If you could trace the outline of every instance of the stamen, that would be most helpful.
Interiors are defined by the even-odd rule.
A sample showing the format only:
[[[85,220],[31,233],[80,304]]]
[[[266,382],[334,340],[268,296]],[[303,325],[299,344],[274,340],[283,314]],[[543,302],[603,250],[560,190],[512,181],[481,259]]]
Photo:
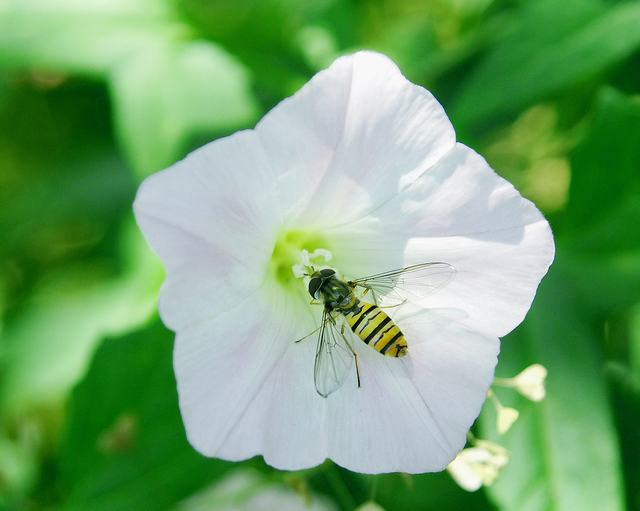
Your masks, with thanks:
[[[327,268],[332,268],[325,264],[333,258],[333,254],[328,250],[323,248],[318,248],[310,253],[307,249],[300,250],[299,257],[300,262],[293,265],[292,268],[292,272],[296,278],[303,278],[308,277],[316,271]]]
[[[304,278],[310,267],[319,266],[324,266],[331,257],[331,252],[325,248],[330,246],[325,237],[319,232],[298,230],[285,230],[277,237],[269,263],[269,272],[281,285],[298,287],[297,278]]]

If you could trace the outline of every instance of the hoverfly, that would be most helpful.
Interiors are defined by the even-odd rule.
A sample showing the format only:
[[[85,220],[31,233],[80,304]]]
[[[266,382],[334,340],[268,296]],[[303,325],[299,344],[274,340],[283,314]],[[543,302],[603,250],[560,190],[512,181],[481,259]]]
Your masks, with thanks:
[[[317,344],[314,368],[314,381],[316,390],[324,398],[341,387],[354,360],[358,386],[360,386],[360,379],[357,354],[353,348],[350,339],[359,339],[382,355],[392,357],[404,357],[408,351],[408,343],[399,327],[378,304],[379,297],[394,294],[401,296],[403,284],[424,286],[428,289],[435,289],[444,286],[455,275],[455,268],[441,261],[414,265],[353,280],[342,280],[333,268],[317,270],[311,269],[309,274],[308,291],[312,298],[321,302],[324,306]],[[367,294],[371,294],[372,302],[363,300]],[[296,342],[309,337],[314,332]]]

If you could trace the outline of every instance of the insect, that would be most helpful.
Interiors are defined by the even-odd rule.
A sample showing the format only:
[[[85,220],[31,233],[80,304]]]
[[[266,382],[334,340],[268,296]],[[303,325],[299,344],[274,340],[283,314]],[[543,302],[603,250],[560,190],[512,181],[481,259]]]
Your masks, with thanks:
[[[326,397],[341,387],[354,360],[358,386],[361,386],[357,354],[350,341],[358,339],[386,357],[404,357],[408,351],[408,344],[401,330],[378,303],[381,295],[390,296],[395,294],[401,301],[392,307],[402,304],[402,291],[406,283],[426,290],[439,288],[448,283],[455,273],[455,268],[441,261],[414,265],[353,280],[342,280],[334,269],[327,268],[317,271],[311,268],[309,274],[308,291],[311,297],[324,305],[317,344],[314,369],[314,381],[316,390],[321,396]],[[364,298],[371,295],[371,301]],[[314,332],[296,342],[309,337]]]

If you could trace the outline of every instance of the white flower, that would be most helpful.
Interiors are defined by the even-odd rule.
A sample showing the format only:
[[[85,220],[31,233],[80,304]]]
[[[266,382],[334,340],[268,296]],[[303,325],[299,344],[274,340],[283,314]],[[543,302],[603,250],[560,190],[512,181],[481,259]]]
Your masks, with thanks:
[[[239,469],[226,475],[219,481],[183,501],[176,507],[175,511],[303,511],[336,511],[336,507],[325,497],[309,493],[299,494],[292,489],[274,482],[258,472],[248,469]]]
[[[282,469],[300,469],[317,465],[327,457],[352,470],[370,473],[397,471],[412,473],[442,470],[464,445],[467,431],[478,414],[492,379],[501,337],[513,329],[526,315],[538,284],[553,259],[554,247],[549,225],[532,203],[522,198],[509,183],[496,175],[479,155],[455,141],[455,133],[441,106],[428,91],[407,81],[389,59],[376,53],[363,52],[340,59],[268,113],[256,127],[207,144],[170,168],[148,178],[141,186],[134,205],[137,220],[146,238],[164,262],[167,273],[158,308],[165,324],[177,332],[174,359],[181,411],[190,443],[202,454],[238,461],[261,454],[269,464]],[[362,342],[353,343],[360,362],[361,388],[352,371],[341,388],[324,399],[314,389],[315,339],[294,343],[316,328],[321,312],[292,271],[303,249],[311,253],[319,249],[331,251],[331,266],[352,278],[423,262],[446,261],[458,271],[449,285],[429,294],[416,287],[407,305],[393,310],[430,310],[420,325],[398,322],[409,344],[408,355],[400,360],[384,357]]]
[[[508,462],[508,452],[500,446],[487,441],[478,441],[476,446],[462,450],[448,466],[447,470],[455,481],[464,489],[468,491],[476,491],[482,486],[491,486],[496,480],[500,471]]]

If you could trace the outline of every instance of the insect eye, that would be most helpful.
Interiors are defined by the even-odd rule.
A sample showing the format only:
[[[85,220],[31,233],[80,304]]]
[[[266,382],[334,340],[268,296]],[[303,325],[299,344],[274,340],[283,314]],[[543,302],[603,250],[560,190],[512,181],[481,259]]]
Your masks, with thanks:
[[[331,276],[335,275],[335,271],[332,269],[327,269],[329,268],[320,270],[320,275],[325,278],[331,277]]]
[[[323,280],[319,277],[314,277],[309,281],[308,290],[313,299],[314,298],[315,298],[317,292],[321,285],[322,281]]]

